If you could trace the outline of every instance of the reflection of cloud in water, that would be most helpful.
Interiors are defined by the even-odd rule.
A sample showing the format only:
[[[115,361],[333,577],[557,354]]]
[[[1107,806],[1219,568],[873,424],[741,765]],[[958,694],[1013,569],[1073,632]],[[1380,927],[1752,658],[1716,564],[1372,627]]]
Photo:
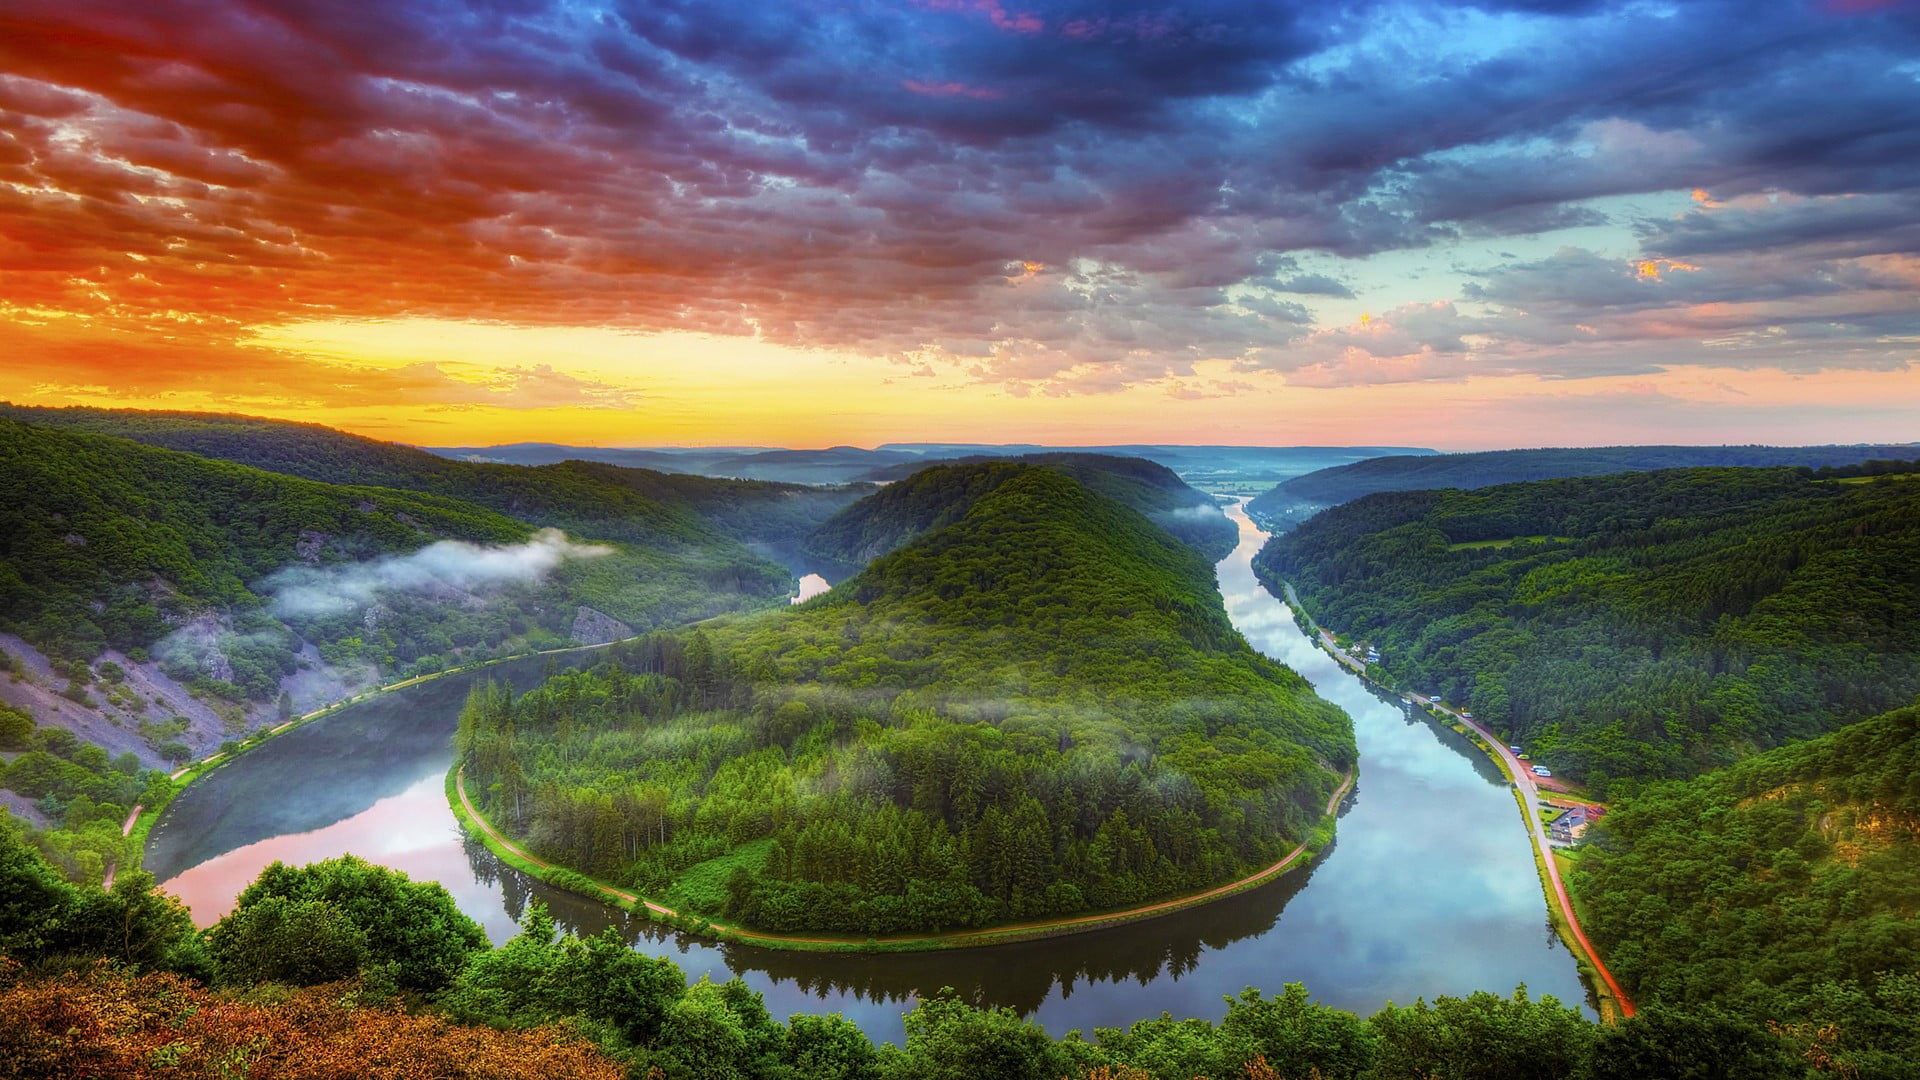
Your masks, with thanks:
[[[457,841],[457,825],[448,810],[441,776],[428,775],[399,794],[381,799],[360,813],[314,831],[271,837],[215,856],[160,886],[190,906],[196,926],[207,927],[231,910],[238,893],[274,860],[297,866],[350,853],[382,865],[404,868],[415,879],[454,882],[467,876],[464,856]]]

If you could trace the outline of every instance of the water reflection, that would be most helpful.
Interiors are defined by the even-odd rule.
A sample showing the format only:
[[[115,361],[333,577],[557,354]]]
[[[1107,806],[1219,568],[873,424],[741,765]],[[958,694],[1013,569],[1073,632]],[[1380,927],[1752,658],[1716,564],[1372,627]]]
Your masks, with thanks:
[[[1464,740],[1380,699],[1311,644],[1284,607],[1257,585],[1249,567],[1262,535],[1236,510],[1243,543],[1217,569],[1233,621],[1256,647],[1299,671],[1354,717],[1363,772],[1341,818],[1338,843],[1311,866],[1264,887],[1190,911],[1100,932],[991,948],[876,956],[781,952],[695,940],[529,879],[462,836],[443,796],[456,714],[473,677],[505,678],[521,689],[540,678],[547,661],[521,661],[384,696],[273,740],[183,792],[156,830],[146,863],[206,926],[228,910],[238,892],[273,859],[302,863],[350,852],[444,885],[497,944],[509,938],[530,899],[546,902],[563,928],[584,935],[613,925],[646,952],[670,955],[691,977],[740,975],[764,995],[772,1012],[841,1011],[878,1039],[901,1038],[900,1014],[921,994],[950,985],[980,1003],[1009,1005],[1033,1015],[1054,1032],[1124,1024],[1160,1012],[1217,1018],[1225,995],[1300,980],[1327,1003],[1367,1013],[1387,1001],[1487,989],[1505,993],[1519,982],[1572,1003],[1586,1000],[1572,959],[1551,933],[1527,840],[1503,780]]]

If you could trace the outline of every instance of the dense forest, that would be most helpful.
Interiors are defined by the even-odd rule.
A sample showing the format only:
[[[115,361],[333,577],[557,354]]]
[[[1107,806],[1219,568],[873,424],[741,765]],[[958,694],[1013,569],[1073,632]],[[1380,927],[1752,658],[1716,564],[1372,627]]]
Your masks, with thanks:
[[[960,516],[884,557],[827,595],[788,611],[715,623],[630,643],[595,671],[561,674],[518,699],[479,690],[460,719],[459,758],[489,817],[549,859],[668,898],[688,909],[773,930],[829,931],[858,936],[960,927],[1118,906],[1227,881],[1269,864],[1312,835],[1355,752],[1348,720],[1296,675],[1252,651],[1228,622],[1206,560],[1134,511],[1045,466],[997,463],[942,469],[942,482],[992,479]]]
[[[1377,676],[1467,707],[1539,758],[1606,793],[1624,778],[1680,778],[1909,703],[1920,688],[1920,483],[1860,466],[1827,474],[1791,469],[1690,469],[1535,482],[1478,489],[1379,494],[1329,510],[1267,545],[1255,567],[1271,588],[1291,582],[1316,620],[1383,651]]]
[[[321,483],[113,438],[46,429],[0,419],[0,627],[68,661],[89,661],[107,647],[140,656],[201,616],[221,621],[206,642],[221,655],[191,660],[222,691],[269,700],[296,662],[299,637],[314,642],[329,663],[364,662],[398,670],[451,663],[454,655],[519,639],[560,643],[583,603],[638,628],[673,624],[777,598],[787,588],[787,574],[722,537],[658,548],[627,544],[602,545],[604,554],[560,563],[547,581],[503,588],[497,602],[475,606],[447,593],[381,592],[376,614],[362,602],[333,610],[275,611],[262,582],[290,566],[325,571],[447,540],[506,546],[541,539],[531,525],[456,499],[396,490]]]
[[[1772,1024],[1814,1044],[1847,1076],[1920,1076],[1920,708],[1910,707],[1869,719],[1814,741],[1776,749],[1690,782],[1661,784],[1636,794],[1603,819],[1596,841],[1583,852],[1575,878],[1587,928],[1630,993],[1642,1005],[1722,1010],[1757,1028]]]
[[[916,464],[896,466],[876,474],[890,482],[882,492],[846,508],[816,529],[807,539],[807,549],[821,557],[862,564],[965,515],[975,501],[1030,465],[1042,465],[1068,475],[1091,490],[1141,512],[1159,526],[1215,562],[1233,549],[1238,533],[1212,498],[1190,487],[1166,467],[1144,459],[1085,453],[1050,453],[1008,457],[972,457],[932,465]]]
[[[1595,1026],[1553,998],[1481,993],[1384,1007],[1367,1019],[1320,1004],[1296,983],[1271,996],[1250,989],[1228,1001],[1220,1021],[1166,1016],[1058,1039],[1009,1010],[977,1007],[949,993],[924,996],[905,1017],[905,1040],[877,1046],[839,1014],[773,1018],[758,993],[739,981],[692,983],[672,961],[638,953],[611,931],[586,939],[562,936],[538,903],[525,910],[520,935],[494,950],[440,887],[348,857],[296,869],[275,863],[241,894],[234,911],[206,932],[195,931],[184,909],[138,872],[124,875],[110,892],[65,883],[0,813],[0,1070],[10,1075],[365,1080],[430,1076],[500,1080],[611,1080],[620,1076],[681,1080],[1293,1080],[1641,1080],[1652,1076],[1752,1080],[1816,1076],[1911,1077],[1911,1064],[1847,1072],[1854,1059],[1830,1054],[1835,1038],[1854,1032],[1735,1024],[1715,1009],[1656,1008],[1612,1029]]]
[[[825,487],[685,475],[585,461],[565,461],[536,467],[454,460],[413,447],[370,439],[318,425],[235,415],[87,408],[36,408],[0,404],[0,416],[39,426],[109,435],[321,482],[382,487],[451,497],[530,524],[551,526],[594,537],[672,550],[691,550],[715,546],[721,533],[739,540],[782,540],[802,534],[873,489],[868,484]]]
[[[1402,455],[1386,456],[1318,470],[1285,481],[1249,503],[1247,512],[1257,520],[1286,527],[1320,509],[1377,493],[1452,488],[1470,489],[1509,483],[1689,467],[1836,467],[1883,459],[1900,460],[1920,457],[1920,444],[1784,447],[1760,446],[1636,446],[1510,450],[1423,456]]]

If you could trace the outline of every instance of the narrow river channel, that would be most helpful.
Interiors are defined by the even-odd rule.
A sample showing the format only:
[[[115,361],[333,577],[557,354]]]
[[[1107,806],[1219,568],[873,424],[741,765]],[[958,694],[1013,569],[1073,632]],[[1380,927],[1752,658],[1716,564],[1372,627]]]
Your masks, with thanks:
[[[1485,989],[1507,995],[1518,983],[1593,1013],[1572,957],[1553,935],[1518,809],[1497,769],[1464,740],[1384,701],[1307,640],[1286,606],[1258,585],[1250,566],[1264,535],[1235,507],[1241,543],[1216,569],[1229,614],[1253,646],[1300,672],[1355,719],[1362,774],[1339,822],[1338,840],[1316,864],[1267,886],[1179,914],[1088,934],[989,948],[878,956],[782,952],[711,943],[675,934],[527,878],[462,836],[443,795],[457,713],[473,678],[505,679],[523,688],[539,680],[549,661],[528,659],[387,694],[272,740],[184,791],[154,830],[145,865],[207,925],[229,911],[238,892],[273,860],[301,864],[350,852],[444,885],[497,944],[507,939],[530,898],[546,902],[564,928],[586,934],[616,924],[645,952],[669,955],[691,978],[740,976],[762,994],[773,1014],[840,1011],[877,1039],[899,1041],[902,1015],[918,994],[952,985],[981,1003],[1009,1005],[1031,1014],[1053,1032],[1122,1025],[1161,1013],[1218,1018],[1224,998],[1250,985],[1273,991],[1299,980],[1321,1001],[1367,1014],[1384,1004]]]

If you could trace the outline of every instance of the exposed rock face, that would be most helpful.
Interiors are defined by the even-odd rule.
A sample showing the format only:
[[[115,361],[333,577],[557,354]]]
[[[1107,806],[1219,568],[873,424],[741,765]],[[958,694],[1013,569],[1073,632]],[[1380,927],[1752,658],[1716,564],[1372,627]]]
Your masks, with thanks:
[[[315,564],[327,541],[331,538],[329,534],[315,530],[302,530],[295,545],[295,554],[298,559],[309,564]]]
[[[578,608],[571,630],[572,639],[582,644],[604,644],[634,635],[634,630],[626,624],[594,608],[583,605]]]

